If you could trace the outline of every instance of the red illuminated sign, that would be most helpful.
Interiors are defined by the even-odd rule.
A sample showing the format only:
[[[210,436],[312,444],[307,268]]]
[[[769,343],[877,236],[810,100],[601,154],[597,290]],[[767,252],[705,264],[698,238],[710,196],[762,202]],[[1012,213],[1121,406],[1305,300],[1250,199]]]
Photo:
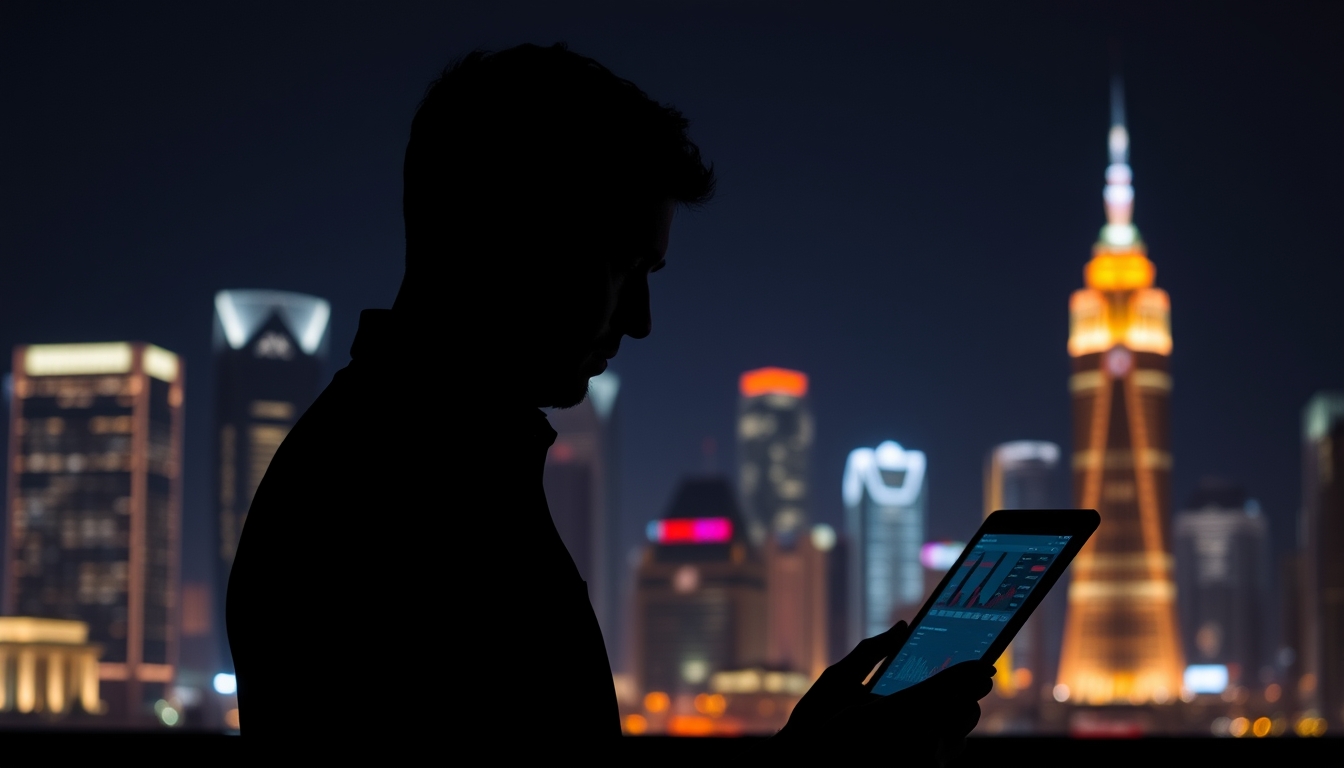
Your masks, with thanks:
[[[733,532],[732,521],[727,518],[716,517],[714,518],[676,518],[653,521],[649,523],[647,533],[650,541],[660,544],[695,544],[726,543],[731,541]]]

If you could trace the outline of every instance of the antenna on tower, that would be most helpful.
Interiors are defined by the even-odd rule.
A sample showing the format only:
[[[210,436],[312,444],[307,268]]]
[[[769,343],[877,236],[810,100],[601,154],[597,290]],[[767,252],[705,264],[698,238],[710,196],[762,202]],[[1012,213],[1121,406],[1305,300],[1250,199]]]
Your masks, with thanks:
[[[1124,248],[1132,246],[1138,240],[1138,234],[1132,223],[1134,192],[1131,169],[1129,165],[1129,136],[1126,124],[1123,77],[1121,73],[1118,41],[1111,44],[1112,64],[1111,91],[1111,124],[1107,139],[1110,164],[1106,170],[1106,185],[1103,192],[1108,224],[1103,228],[1101,238],[1107,245]]]
[[[1118,73],[1113,73],[1111,80],[1111,124],[1122,126],[1126,124],[1125,114],[1124,91],[1124,85],[1123,76]]]
[[[1113,40],[1110,47],[1111,57],[1111,79],[1110,96],[1111,130],[1108,137],[1111,164],[1128,164],[1128,135],[1126,123],[1124,88],[1119,41]]]

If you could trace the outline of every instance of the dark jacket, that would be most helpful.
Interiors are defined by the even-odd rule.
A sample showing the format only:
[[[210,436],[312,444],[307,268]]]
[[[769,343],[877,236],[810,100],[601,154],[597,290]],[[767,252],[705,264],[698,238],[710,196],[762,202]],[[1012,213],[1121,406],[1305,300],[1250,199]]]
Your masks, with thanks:
[[[602,758],[619,740],[620,728],[609,662],[585,586],[550,517],[542,484],[545,453],[556,437],[541,411],[493,401],[488,371],[465,378],[451,366],[449,349],[420,342],[390,310],[364,311],[349,366],[341,370],[280,446],[252,502],[230,578],[227,600],[228,633],[238,676],[241,729],[245,745],[346,757],[353,753],[479,755],[477,762],[515,762],[525,756]]]

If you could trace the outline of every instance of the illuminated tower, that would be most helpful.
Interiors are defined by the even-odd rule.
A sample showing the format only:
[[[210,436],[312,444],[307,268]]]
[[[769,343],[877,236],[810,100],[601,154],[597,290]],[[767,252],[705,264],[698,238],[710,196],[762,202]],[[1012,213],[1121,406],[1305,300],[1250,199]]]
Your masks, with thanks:
[[[73,620],[88,625],[87,641],[103,647],[97,674],[113,719],[134,723],[153,717],[152,703],[165,698],[175,679],[178,650],[177,612],[181,491],[183,373],[178,356],[151,344],[121,342],[19,346],[14,352],[7,494],[8,553],[4,579],[5,613],[39,618]]]
[[[827,552],[834,540],[834,531],[807,531],[808,462],[814,426],[807,402],[808,378],[804,373],[780,368],[763,368],[743,373],[738,384],[740,392],[738,428],[739,490],[751,540],[764,551],[767,584],[766,635],[766,664],[817,677],[827,665]]]
[[[926,458],[923,452],[903,449],[897,442],[885,441],[875,449],[860,448],[849,453],[841,489],[846,511],[845,531],[847,539],[849,648],[863,639],[884,632],[899,619],[911,620],[925,598],[924,567],[920,557],[925,534]]]
[[[740,396],[738,414],[739,490],[750,537],[759,546],[764,545],[767,533],[788,541],[802,533],[807,521],[807,463],[813,436],[812,416],[807,405],[808,377],[804,373],[778,368],[763,368],[744,373],[740,378]]]
[[[590,380],[587,399],[572,408],[554,410],[547,416],[558,437],[547,454],[544,479],[547,502],[555,525],[588,588],[590,599],[602,630],[613,668],[622,667],[622,575],[626,574],[620,546],[620,519],[616,503],[616,454],[614,442],[618,412],[617,406],[620,380],[615,372],[609,370]]]
[[[1168,426],[1170,332],[1168,294],[1154,285],[1155,269],[1131,220],[1133,200],[1122,92],[1118,80],[1112,87],[1112,120],[1104,196],[1107,220],[1084,273],[1087,287],[1072,294],[1069,345],[1073,373],[1070,378],[1074,420],[1074,453],[1072,459],[1076,506],[1099,510],[1102,525],[1074,561],[1056,698],[1078,704],[1165,703],[1179,694],[1183,668],[1168,532],[1170,456]]]
[[[274,454],[292,426],[318,395],[331,305],[323,299],[296,293],[260,290],[224,290],[215,295],[214,351],[216,393],[215,481],[219,520],[222,595],[251,500]]]

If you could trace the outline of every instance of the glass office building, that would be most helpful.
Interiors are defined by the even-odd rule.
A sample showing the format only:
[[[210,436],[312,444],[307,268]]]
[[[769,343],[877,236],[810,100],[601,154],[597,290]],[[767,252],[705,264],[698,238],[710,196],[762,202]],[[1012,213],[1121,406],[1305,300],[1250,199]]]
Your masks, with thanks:
[[[7,567],[4,573],[5,614],[80,622],[87,627],[86,641],[102,647],[97,674],[110,723],[140,724],[154,717],[153,702],[166,697],[175,678],[178,655],[179,533],[181,529],[183,366],[176,354],[142,341],[19,346],[14,351],[7,474]]]
[[[215,483],[219,528],[219,552],[225,584],[251,500],[276,450],[297,419],[315,399],[322,381],[330,306],[324,299],[295,293],[259,290],[227,290],[216,293],[213,341],[215,373]]]
[[[757,546],[763,546],[769,534],[787,542],[807,531],[808,461],[814,432],[812,416],[807,401],[808,377],[801,372],[778,368],[762,368],[742,373],[739,383],[737,434],[739,491],[750,537]]]
[[[841,487],[846,517],[848,581],[848,646],[887,630],[896,620],[913,618],[925,594],[925,577],[920,555],[925,539],[925,514],[927,494],[925,453],[904,448],[898,443],[886,440],[875,449],[859,448],[849,454]]]
[[[1178,598],[1183,645],[1188,663],[1200,665],[1217,664],[1228,668],[1228,684],[1259,688],[1269,681],[1264,674],[1273,661],[1271,638],[1276,619],[1272,595],[1270,548],[1268,522],[1255,500],[1247,498],[1244,490],[1234,485],[1206,480],[1194,491],[1173,523],[1173,547],[1177,572]]]

